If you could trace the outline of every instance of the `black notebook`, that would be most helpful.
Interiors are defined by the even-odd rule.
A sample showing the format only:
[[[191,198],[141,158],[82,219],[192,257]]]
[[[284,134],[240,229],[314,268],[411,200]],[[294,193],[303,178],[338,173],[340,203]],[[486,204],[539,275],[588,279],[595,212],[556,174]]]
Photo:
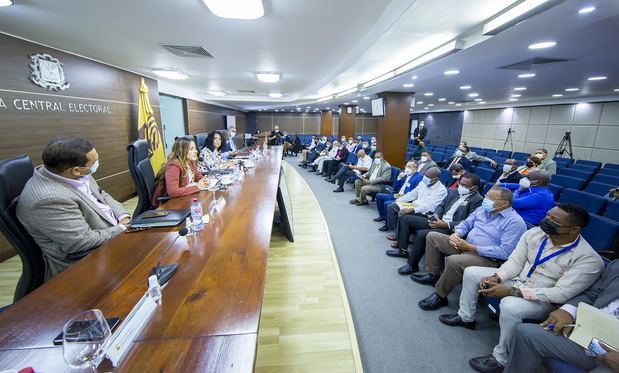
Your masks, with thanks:
[[[141,227],[170,227],[182,224],[190,214],[190,209],[180,209],[178,210],[147,210],[131,221],[130,226],[138,228]]]

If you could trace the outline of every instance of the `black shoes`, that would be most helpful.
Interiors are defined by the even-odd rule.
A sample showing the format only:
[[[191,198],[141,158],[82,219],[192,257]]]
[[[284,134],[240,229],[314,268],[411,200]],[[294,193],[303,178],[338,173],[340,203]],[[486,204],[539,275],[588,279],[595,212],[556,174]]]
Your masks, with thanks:
[[[428,273],[421,273],[417,274],[412,274],[410,279],[414,281],[421,284],[435,286],[438,281],[440,277],[439,275],[436,275]]]
[[[393,257],[406,258],[408,258],[408,252],[405,251],[401,249],[396,249],[394,250],[386,250],[386,255]]]
[[[332,191],[338,193],[340,192],[344,192],[344,189],[341,187],[336,188],[338,189],[336,189]]]
[[[474,370],[481,372],[498,373],[503,372],[504,368],[496,359],[492,354],[488,356],[477,357],[470,360],[469,363]]]
[[[413,273],[418,271],[419,269],[418,267],[414,267],[410,266],[408,263],[402,266],[398,269],[398,273],[401,275],[409,275]]]
[[[387,224],[383,225],[382,227],[378,228],[379,231],[384,232],[388,231],[388,227]]]
[[[418,306],[423,310],[436,310],[448,305],[448,299],[440,296],[435,292],[434,293],[418,302]]]
[[[356,198],[351,200],[348,202],[351,204],[358,204],[359,202]]]
[[[373,219],[373,221],[378,222],[384,222],[386,219],[382,217],[378,217],[378,218]]]
[[[464,322],[458,314],[444,314],[439,317],[439,321],[443,323],[444,324],[451,326],[461,326],[467,329],[471,330],[475,330],[476,326],[476,322],[475,321],[471,322]]]

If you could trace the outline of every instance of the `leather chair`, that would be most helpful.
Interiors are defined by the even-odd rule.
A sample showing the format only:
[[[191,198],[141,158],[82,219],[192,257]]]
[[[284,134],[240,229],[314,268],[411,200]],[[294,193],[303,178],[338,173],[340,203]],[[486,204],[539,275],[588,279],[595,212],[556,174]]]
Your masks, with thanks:
[[[208,133],[202,133],[195,135],[195,137],[197,142],[196,145],[200,152],[206,145],[206,140],[208,136]]]
[[[17,285],[14,296],[14,301],[17,301],[41,285],[44,281],[45,267],[41,250],[17,218],[16,209],[19,197],[27,181],[32,177],[34,169],[31,159],[26,155],[20,156],[0,161],[0,230],[18,253],[22,262],[22,273]]]
[[[148,155],[148,150],[149,148],[148,141],[144,139],[136,141],[128,145],[128,165],[138,196],[138,203],[134,211],[133,216],[137,216],[143,212],[152,208],[150,201],[150,196],[149,189],[143,180],[138,169],[138,164],[145,160],[150,167]],[[154,175],[153,177],[153,183],[154,181]]]

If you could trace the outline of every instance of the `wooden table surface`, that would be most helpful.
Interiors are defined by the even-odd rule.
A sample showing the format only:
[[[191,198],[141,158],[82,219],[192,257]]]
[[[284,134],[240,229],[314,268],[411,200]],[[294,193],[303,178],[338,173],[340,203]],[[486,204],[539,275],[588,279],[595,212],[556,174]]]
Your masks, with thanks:
[[[131,352],[133,359],[147,355],[159,356],[157,345],[166,351],[172,349],[199,350],[215,343],[224,348],[228,345],[235,346],[234,355],[224,358],[246,367],[245,359],[251,354],[251,368],[255,354],[255,345],[261,309],[267,260],[282,154],[282,147],[273,147],[267,158],[257,163],[257,167],[248,171],[240,184],[234,185],[225,192],[217,192],[217,196],[224,195],[227,203],[222,212],[214,214],[206,228],[190,237],[180,237],[165,255],[161,264],[179,262],[179,269],[163,290],[162,304],[139,335]],[[0,369],[17,368],[24,362],[19,356],[27,356],[32,367],[36,363],[68,367],[62,360],[62,348],[53,348],[52,341],[69,319],[83,310],[99,308],[106,317],[125,317],[147,289],[146,281],[148,273],[155,265],[162,250],[174,240],[178,231],[178,227],[172,229],[152,229],[140,232],[121,234],[40,287],[0,314]],[[194,195],[176,198],[166,203],[164,209],[188,208],[192,198],[199,196],[205,212],[212,199],[212,192],[202,192]],[[209,356],[193,357],[189,356],[184,360],[186,364],[194,359],[201,364],[220,364],[218,358]],[[227,342],[206,337],[246,335]],[[49,354],[58,354],[60,361],[49,361]],[[159,361],[152,366],[166,365],[164,353]],[[250,352],[245,349],[251,344]],[[246,342],[253,339],[253,344]]]

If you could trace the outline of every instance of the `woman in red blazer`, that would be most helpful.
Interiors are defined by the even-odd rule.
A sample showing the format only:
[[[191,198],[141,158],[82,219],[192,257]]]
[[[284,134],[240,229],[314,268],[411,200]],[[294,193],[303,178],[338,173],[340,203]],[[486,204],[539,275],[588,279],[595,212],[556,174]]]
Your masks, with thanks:
[[[154,208],[159,206],[158,198],[167,194],[170,198],[193,194],[208,187],[208,182],[199,171],[196,165],[198,158],[198,152],[195,144],[192,139],[185,137],[180,137],[176,139],[171,152],[165,165],[159,172],[151,203]]]

